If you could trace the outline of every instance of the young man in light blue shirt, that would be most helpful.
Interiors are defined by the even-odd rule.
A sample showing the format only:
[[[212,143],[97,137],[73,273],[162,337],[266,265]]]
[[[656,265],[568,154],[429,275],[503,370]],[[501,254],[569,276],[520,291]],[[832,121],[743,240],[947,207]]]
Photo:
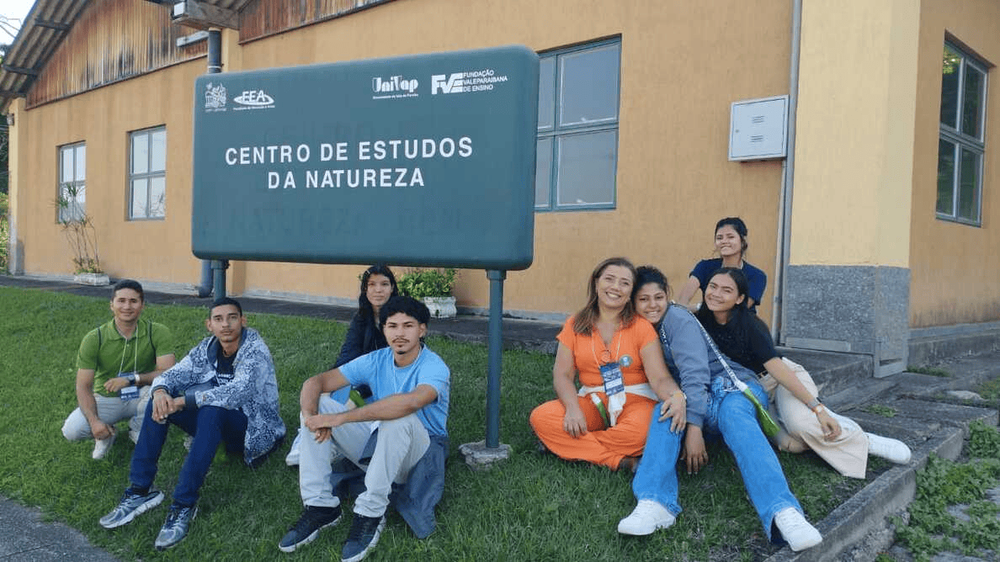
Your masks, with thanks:
[[[385,522],[385,516],[394,484],[398,486],[393,501],[395,507],[418,537],[425,538],[435,526],[433,509],[443,493],[444,464],[448,448],[446,427],[450,392],[450,371],[439,356],[423,345],[422,338],[426,335],[429,312],[424,304],[409,297],[393,297],[380,309],[380,318],[389,347],[378,350],[308,379],[303,385],[300,398],[303,433],[300,454],[300,492],[305,507],[302,515],[278,545],[281,551],[290,552],[316,538],[320,529],[337,523],[341,515],[340,499],[335,495],[331,476],[337,478],[332,462],[339,454],[365,472],[364,489],[355,501],[352,527],[342,551],[342,561],[358,562],[376,545]],[[372,389],[372,397],[363,407],[351,408],[333,400],[329,394],[345,386],[366,384]]]

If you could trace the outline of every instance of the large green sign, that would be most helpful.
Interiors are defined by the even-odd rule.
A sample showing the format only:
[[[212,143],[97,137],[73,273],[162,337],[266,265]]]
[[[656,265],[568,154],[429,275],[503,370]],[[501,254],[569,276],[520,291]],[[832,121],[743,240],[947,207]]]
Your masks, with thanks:
[[[529,48],[510,47],[200,76],[195,85],[192,239],[193,252],[198,258],[364,264],[378,261],[404,265],[445,265],[485,269],[525,269],[533,260],[534,184],[539,59]]]

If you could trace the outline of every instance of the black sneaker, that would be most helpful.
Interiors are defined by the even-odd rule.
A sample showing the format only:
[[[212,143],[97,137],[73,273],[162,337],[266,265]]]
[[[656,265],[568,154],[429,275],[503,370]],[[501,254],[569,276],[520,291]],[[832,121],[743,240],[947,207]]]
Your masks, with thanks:
[[[164,550],[173,546],[180,542],[186,535],[188,531],[190,523],[195,517],[197,513],[197,506],[182,506],[178,504],[172,504],[165,522],[160,531],[156,539],[154,544],[157,550]]]
[[[319,531],[323,528],[335,525],[340,521],[342,511],[340,506],[329,507],[310,506],[306,505],[299,519],[279,542],[279,548],[282,552],[291,553],[299,547],[312,542],[318,535]]]
[[[375,517],[366,517],[355,513],[350,532],[342,550],[342,562],[358,562],[364,558],[369,551],[376,546],[385,523],[385,516]]]

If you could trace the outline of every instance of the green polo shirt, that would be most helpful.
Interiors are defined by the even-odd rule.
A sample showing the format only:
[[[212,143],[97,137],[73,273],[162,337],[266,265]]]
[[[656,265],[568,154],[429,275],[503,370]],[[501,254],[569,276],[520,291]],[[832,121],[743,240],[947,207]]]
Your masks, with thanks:
[[[121,373],[146,373],[155,370],[156,357],[173,353],[173,343],[171,334],[168,328],[161,324],[143,320],[138,321],[135,333],[128,341],[117,331],[113,319],[91,331],[85,336],[78,351],[77,368],[95,370],[94,393],[106,396],[116,396],[105,390],[104,383],[111,378],[116,377]]]

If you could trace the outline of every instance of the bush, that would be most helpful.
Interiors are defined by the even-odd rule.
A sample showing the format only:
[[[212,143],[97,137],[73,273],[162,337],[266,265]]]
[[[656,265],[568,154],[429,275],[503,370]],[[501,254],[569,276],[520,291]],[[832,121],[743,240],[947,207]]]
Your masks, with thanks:
[[[450,296],[458,274],[454,268],[443,269],[410,270],[399,279],[398,286],[401,294],[418,299],[426,297],[441,297]]]

